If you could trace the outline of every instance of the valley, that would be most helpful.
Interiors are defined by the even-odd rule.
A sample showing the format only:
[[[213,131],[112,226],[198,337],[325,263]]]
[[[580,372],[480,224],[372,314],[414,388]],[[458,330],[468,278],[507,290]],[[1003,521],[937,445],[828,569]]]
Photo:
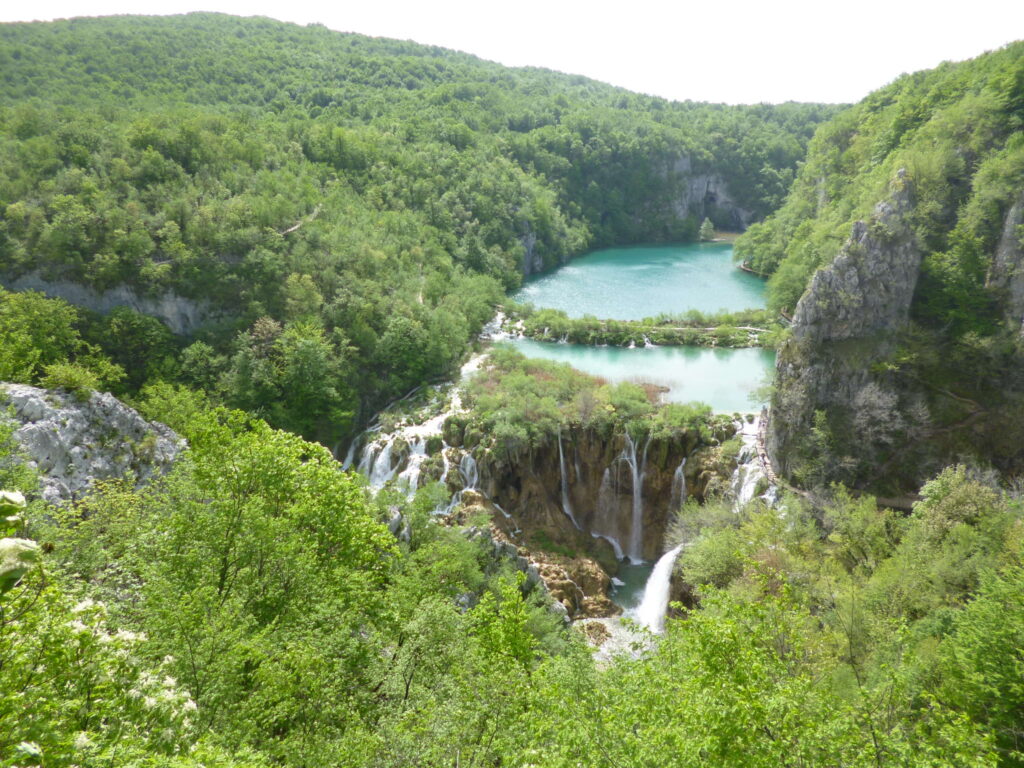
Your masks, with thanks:
[[[0,765],[4,768],[278,768],[450,766],[1020,768],[1024,728],[1024,491],[1024,42],[892,79],[854,104],[720,104],[673,101],[538,67],[509,67],[445,48],[265,19],[194,13],[0,24],[0,453]]]

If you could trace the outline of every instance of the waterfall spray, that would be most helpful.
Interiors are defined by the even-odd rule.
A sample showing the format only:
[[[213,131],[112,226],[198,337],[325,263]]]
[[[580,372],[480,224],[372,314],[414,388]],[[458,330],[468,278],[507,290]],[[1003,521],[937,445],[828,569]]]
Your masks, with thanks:
[[[674,564],[683,547],[682,543],[659,558],[646,584],[641,602],[635,612],[635,617],[638,622],[658,635],[663,632],[669,599],[671,577]]]
[[[642,495],[644,478],[646,471],[647,452],[650,442],[649,435],[644,445],[642,456],[642,460],[638,462],[635,442],[627,432],[625,437],[626,444],[620,457],[630,468],[632,479],[632,515],[628,556],[633,563],[642,563],[643,537],[643,500]]]

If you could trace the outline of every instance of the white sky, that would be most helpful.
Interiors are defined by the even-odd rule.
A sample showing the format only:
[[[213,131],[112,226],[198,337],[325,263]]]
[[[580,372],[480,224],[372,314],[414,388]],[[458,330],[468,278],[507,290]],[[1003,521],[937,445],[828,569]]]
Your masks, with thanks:
[[[260,0],[54,0],[0,2],[0,22],[128,13],[166,14],[200,10],[269,17],[303,24],[317,22],[337,30],[404,39],[462,50],[509,65],[533,65],[584,75],[633,90],[671,98],[740,103],[796,101],[853,102],[904,73],[974,56],[1024,36],[1024,0],[776,0],[618,0],[516,0],[499,3],[489,0],[287,0],[275,3]]]

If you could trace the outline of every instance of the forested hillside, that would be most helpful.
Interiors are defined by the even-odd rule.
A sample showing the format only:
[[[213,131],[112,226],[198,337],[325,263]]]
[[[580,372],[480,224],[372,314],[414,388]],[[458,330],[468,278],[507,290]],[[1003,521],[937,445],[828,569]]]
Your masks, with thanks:
[[[139,317],[84,332],[134,372],[117,390],[127,394],[155,376],[206,389],[215,399],[262,414],[278,425],[332,445],[383,404],[426,380],[449,372],[505,290],[518,286],[523,273],[550,267],[590,247],[615,243],[691,239],[704,215],[732,228],[764,216],[781,201],[816,123],[836,110],[814,105],[739,107],[667,102],[576,77],[535,69],[510,69],[451,51],[258,19],[195,14],[170,18],[128,17],[0,26],[0,263],[8,287],[46,289],[105,312],[124,301],[171,324],[174,338]]]
[[[468,341],[522,274],[596,244],[687,237],[700,216],[764,215],[781,200],[813,125],[834,110],[800,105],[740,108],[662,102],[566,75],[504,68],[452,52],[264,21],[201,15],[168,19],[123,18],[0,27],[0,263],[9,287],[56,286],[104,313],[29,291],[0,291],[0,379],[62,389],[50,426],[0,420],[0,766],[11,768],[593,767],[749,767],[998,768],[1024,766],[1024,500],[1019,481],[1024,251],[1021,247],[1024,81],[1021,44],[977,60],[903,78],[821,127],[786,205],[738,246],[772,281],[774,307],[796,309],[773,405],[774,457],[797,484],[741,502],[728,490],[742,444],[731,418],[694,405],[657,405],[658,388],[608,384],[560,366],[497,350],[459,393],[425,386],[420,398],[448,416],[422,448],[425,484],[372,491],[313,438],[331,446],[376,406],[457,366]],[[517,522],[471,485],[442,449],[444,438],[532,477],[508,494],[563,523],[562,557],[577,558],[594,537],[580,526],[599,481],[568,490],[566,464],[609,478],[633,460],[620,511],[636,509],[648,473],[672,482],[671,521],[640,548],[643,558],[677,545],[674,616],[658,639],[641,629],[609,663],[592,656],[604,624],[570,624],[517,544],[498,536]],[[76,445],[68,425],[97,408],[100,387],[130,400],[181,451],[142,476],[100,482],[57,507],[41,499],[38,471],[86,473],[155,458],[156,433],[97,422]],[[906,513],[829,481],[869,484],[917,492]],[[22,428],[55,450],[31,465],[19,439]],[[396,423],[422,403],[406,399],[394,409]],[[571,444],[586,430],[594,462]],[[517,541],[543,545],[539,527]]]
[[[1024,317],[1024,218],[1024,42],[971,60],[901,77],[819,128],[808,154],[783,208],[739,238],[735,251],[758,271],[769,274],[769,304],[773,309],[796,310],[793,341],[783,353],[775,403],[778,462],[808,486],[836,480],[889,491],[913,489],[944,464],[963,458],[1013,475],[1022,471],[1022,321]]]

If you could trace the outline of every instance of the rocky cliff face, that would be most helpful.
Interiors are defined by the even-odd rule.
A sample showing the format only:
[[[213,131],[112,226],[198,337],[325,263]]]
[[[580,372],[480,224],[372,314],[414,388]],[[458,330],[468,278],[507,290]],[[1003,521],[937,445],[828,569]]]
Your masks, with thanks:
[[[591,430],[572,430],[553,440],[515,461],[488,454],[478,457],[481,490],[511,516],[519,528],[535,536],[539,533],[555,544],[592,554],[614,575],[618,558],[632,555],[652,562],[663,553],[665,531],[670,516],[686,497],[702,498],[713,476],[708,462],[711,446],[702,443],[695,433],[675,438],[632,441],[624,435],[603,436]],[[725,439],[730,435],[722,434],[716,439]]]
[[[1021,228],[1024,224],[1024,192],[1020,197],[1009,209],[1005,217],[1002,232],[988,276],[987,285],[1002,299],[1001,303],[1004,308],[1004,318],[1010,326],[1019,329],[1020,336],[1024,337],[1024,232]]]
[[[51,298],[60,298],[70,303],[104,315],[118,307],[127,307],[139,313],[156,317],[166,324],[174,334],[189,335],[215,318],[211,308],[203,303],[169,293],[156,297],[140,296],[133,288],[123,285],[101,292],[75,282],[56,280],[46,280],[35,271],[10,280],[3,280],[4,286],[13,291],[39,291]]]
[[[17,384],[0,384],[0,398],[11,411],[16,425],[14,436],[40,473],[44,498],[51,503],[60,503],[79,497],[97,480],[130,477],[140,484],[166,471],[185,447],[185,441],[163,424],[148,421],[109,394],[93,393],[87,401],[81,402],[70,394]]]
[[[739,206],[730,194],[727,181],[720,175],[715,173],[694,173],[690,157],[684,156],[676,161],[671,170],[682,182],[680,194],[673,203],[676,214],[682,218],[693,216],[698,222],[708,217],[721,227],[741,231],[746,229],[755,219],[755,213]]]
[[[774,466],[789,478],[807,471],[809,462],[832,462],[836,466],[818,467],[827,479],[857,480],[883,453],[922,429],[927,421],[927,411],[921,394],[907,389],[875,364],[886,359],[895,347],[897,334],[907,326],[922,255],[906,217],[912,206],[912,192],[901,172],[895,180],[890,198],[878,205],[869,221],[855,223],[851,235],[831,264],[816,274],[795,310],[791,339],[781,349],[777,359],[776,386],[767,446]],[[820,418],[828,418],[831,435],[843,437],[843,446],[831,446],[836,455],[824,456],[824,446],[812,442]]]

